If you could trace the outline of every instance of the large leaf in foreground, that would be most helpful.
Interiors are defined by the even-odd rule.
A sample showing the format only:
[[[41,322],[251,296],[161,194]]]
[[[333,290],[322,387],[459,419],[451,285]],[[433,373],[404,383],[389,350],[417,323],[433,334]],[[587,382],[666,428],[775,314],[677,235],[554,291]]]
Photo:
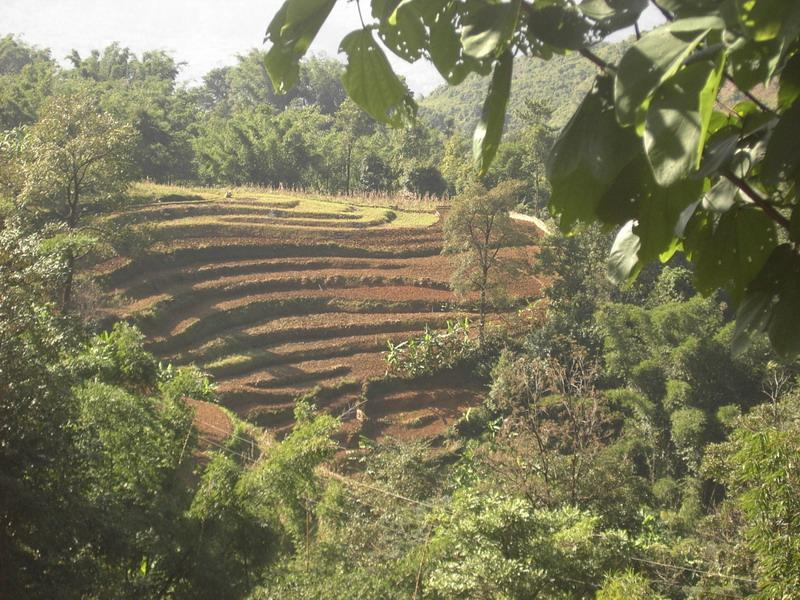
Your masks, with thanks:
[[[700,165],[703,146],[723,72],[724,62],[720,56],[717,62],[705,61],[693,64],[683,69],[658,89],[648,109],[645,123],[644,140],[645,150],[657,182],[663,186],[671,185],[687,176]]]
[[[562,132],[551,153],[547,164],[548,176],[552,186],[551,209],[560,216],[560,227],[566,231],[570,230],[576,221],[590,221],[601,217],[597,213],[598,204],[617,179],[620,174],[641,150],[640,140],[631,129],[622,128],[616,120],[612,98],[612,82],[609,77],[601,76]]]
[[[485,174],[492,162],[499,146],[504,127],[507,103],[509,98],[513,66],[513,57],[510,52],[506,52],[496,64],[487,96],[483,108],[481,118],[476,128],[473,139],[473,154],[476,165],[480,174]]]
[[[463,47],[466,54],[475,58],[484,58],[498,54],[506,48],[509,39],[515,30],[520,10],[521,0],[514,0],[507,2],[477,2],[473,0],[465,5],[461,38]]]
[[[682,26],[675,31],[667,27],[660,28],[646,35],[629,49],[622,58],[617,69],[614,85],[614,101],[618,120],[623,125],[628,126],[635,125],[641,118],[643,107],[658,87],[678,71],[686,59],[705,38],[711,29],[705,28],[695,31],[685,31],[686,23],[679,21]],[[697,27],[708,24],[705,19],[688,19],[684,21],[696,22]]]
[[[409,90],[393,71],[383,51],[376,43],[370,31],[361,29],[350,33],[342,41],[340,51],[345,52],[348,58],[346,69],[342,79],[344,87],[350,97],[375,119],[396,127],[410,123],[415,117],[417,107]]]
[[[272,45],[265,58],[265,65],[275,90],[279,93],[284,93],[296,83],[299,75],[299,61],[304,56],[335,4],[336,0],[286,0],[269,24],[264,41],[270,41]]]
[[[734,349],[738,351],[747,345],[751,332],[767,332],[773,346],[778,353],[788,357],[800,353],[800,273],[800,255],[787,243],[775,248],[756,279],[750,284],[737,312]]]
[[[707,294],[719,288],[725,288],[729,290],[735,303],[742,298],[745,288],[761,270],[777,243],[777,239],[774,222],[767,217],[764,212],[751,205],[736,206],[718,217],[704,211],[697,214],[689,225],[685,245],[695,266],[695,280],[698,291]]]

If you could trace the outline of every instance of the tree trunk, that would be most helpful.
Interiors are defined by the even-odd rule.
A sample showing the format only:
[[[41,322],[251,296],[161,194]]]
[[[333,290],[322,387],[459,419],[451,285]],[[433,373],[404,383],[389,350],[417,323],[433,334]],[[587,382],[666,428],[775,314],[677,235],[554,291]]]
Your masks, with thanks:
[[[348,144],[346,155],[346,195],[350,196],[351,167],[352,149],[352,144]]]
[[[484,344],[485,313],[486,299],[486,286],[482,286],[480,291],[479,312],[479,345],[482,347]]]
[[[75,257],[72,249],[67,251],[66,270],[66,275],[63,287],[61,291],[61,309],[63,313],[68,312],[72,301],[72,297],[75,262]]]

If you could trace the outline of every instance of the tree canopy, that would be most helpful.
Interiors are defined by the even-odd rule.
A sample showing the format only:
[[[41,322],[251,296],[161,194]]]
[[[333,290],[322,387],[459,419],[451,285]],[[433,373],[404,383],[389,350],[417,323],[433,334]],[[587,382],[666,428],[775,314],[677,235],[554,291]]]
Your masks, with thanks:
[[[560,0],[545,3],[438,0],[371,1],[371,13],[361,9],[363,23],[341,41],[348,60],[343,81],[349,96],[376,119],[395,126],[406,124],[416,114],[416,103],[402,80],[393,72],[382,47],[407,61],[428,59],[451,85],[460,84],[470,72],[491,78],[472,147],[478,173],[485,173],[495,157],[503,131],[515,56],[522,54],[546,60],[557,54],[576,51],[598,67],[596,80],[556,142],[547,168],[552,191],[549,206],[565,232],[592,221],[620,229],[609,259],[610,275],[620,283],[636,276],[645,263],[683,251],[695,267],[696,288],[706,293],[723,286],[738,307],[736,345],[742,345],[753,331],[767,331],[774,347],[785,356],[800,351],[800,267],[797,188],[800,160],[793,140],[799,127],[800,101],[798,39],[800,32],[800,5],[769,1],[722,0],[718,1],[663,0],[657,4],[667,23],[639,37],[614,65],[593,53],[593,45],[636,23],[648,1]],[[285,91],[295,83],[298,64],[332,8],[333,0],[287,0],[269,25],[266,40],[272,43],[266,64],[276,89]],[[733,87],[743,100],[731,106],[719,100],[723,86]],[[754,87],[777,82],[779,91],[774,101],[752,91]]]

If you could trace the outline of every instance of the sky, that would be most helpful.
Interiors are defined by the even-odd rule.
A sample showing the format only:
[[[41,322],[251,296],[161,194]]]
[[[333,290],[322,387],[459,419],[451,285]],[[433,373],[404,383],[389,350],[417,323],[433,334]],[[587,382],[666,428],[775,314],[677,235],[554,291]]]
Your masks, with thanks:
[[[93,49],[101,49],[115,41],[139,54],[147,50],[165,50],[179,61],[186,62],[180,78],[187,82],[200,82],[203,75],[211,69],[235,63],[235,57],[254,47],[263,47],[262,42],[267,25],[284,0],[0,0],[0,35],[11,33],[18,35],[27,43],[52,50],[54,58],[62,62],[72,49],[77,49],[83,56]],[[345,34],[360,26],[355,1],[340,0],[312,46],[311,53],[337,56],[339,42]],[[433,67],[423,61],[410,65],[395,57],[390,57],[394,66],[417,94],[427,94],[443,82]],[[650,7],[644,16],[643,21],[645,30],[658,22],[657,12]]]

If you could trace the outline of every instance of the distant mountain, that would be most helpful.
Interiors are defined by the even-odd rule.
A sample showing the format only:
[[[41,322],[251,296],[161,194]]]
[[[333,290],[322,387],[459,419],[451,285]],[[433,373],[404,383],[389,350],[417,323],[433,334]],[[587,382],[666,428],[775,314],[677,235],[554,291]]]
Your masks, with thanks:
[[[599,70],[589,61],[575,52],[564,56],[556,56],[547,61],[525,57],[516,60],[512,83],[512,92],[508,108],[507,127],[513,130],[519,126],[517,115],[527,97],[548,103],[554,110],[550,125],[559,129],[565,125],[592,84]],[[488,77],[481,77],[472,75],[458,86],[442,86],[420,101],[420,115],[424,121],[444,131],[453,129],[470,134],[478,121],[489,81]],[[605,60],[614,63],[618,61],[628,44],[624,42],[596,47],[593,51]]]

